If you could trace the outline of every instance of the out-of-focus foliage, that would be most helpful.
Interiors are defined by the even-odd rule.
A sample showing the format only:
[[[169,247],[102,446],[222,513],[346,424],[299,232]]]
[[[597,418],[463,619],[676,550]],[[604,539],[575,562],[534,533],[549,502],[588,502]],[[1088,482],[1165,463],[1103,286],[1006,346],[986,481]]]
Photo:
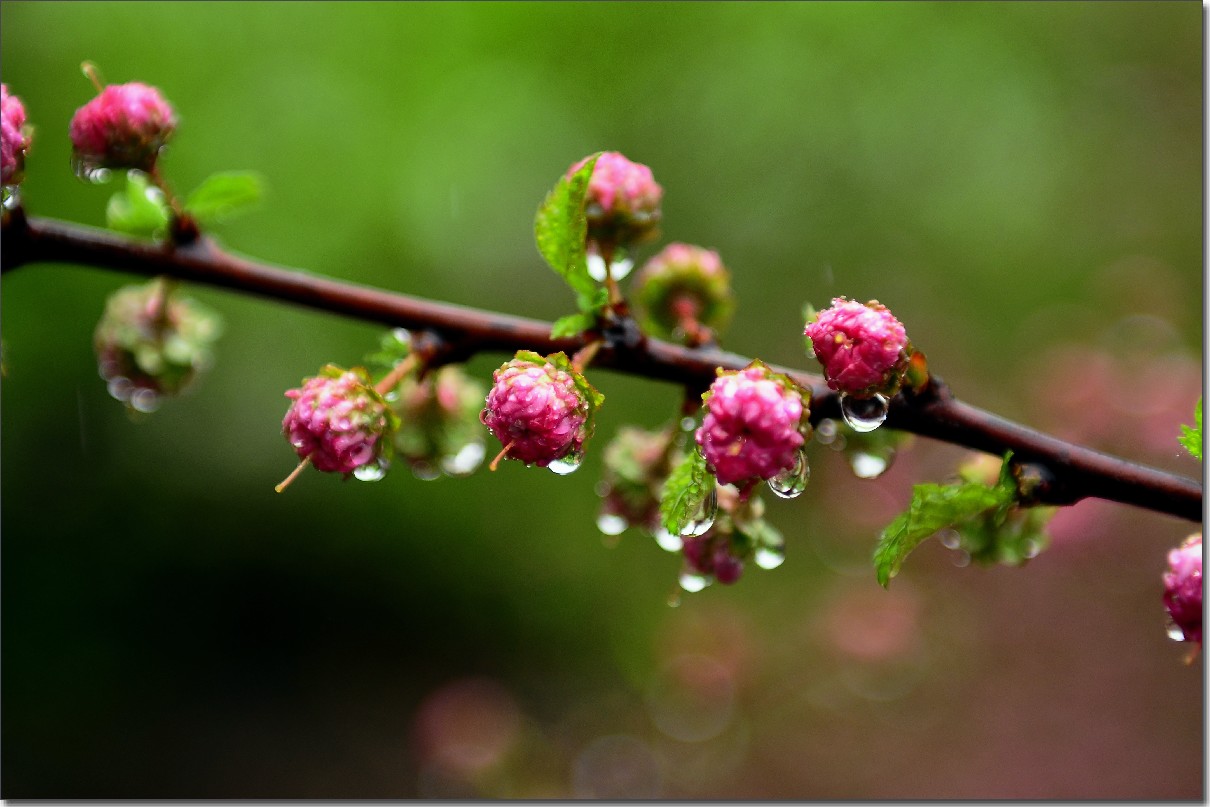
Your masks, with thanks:
[[[4,797],[300,797],[1201,798],[1204,777],[1201,680],[1164,636],[1159,574],[1188,524],[1094,501],[1060,511],[1049,525],[1053,547],[1023,568],[954,568],[961,555],[926,541],[887,592],[869,574],[874,537],[910,500],[912,483],[947,478],[963,452],[916,439],[878,479],[854,479],[845,454],[811,444],[811,486],[794,502],[772,501],[765,516],[786,537],[781,567],[666,604],[681,562],[633,529],[604,545],[595,528],[600,451],[623,422],[652,428],[678,417],[684,389],[597,370],[588,379],[608,397],[582,469],[565,478],[512,463],[462,479],[414,480],[402,463],[377,484],[306,473],[281,497],[272,490],[297,459],[279,432],[288,389],[327,361],[349,366],[378,345],[382,328],[196,285],[187,290],[226,321],[213,369],[187,395],[133,421],[98,379],[90,338],[109,294],[132,280],[120,273],[53,264],[6,273],[0,298],[5,373],[0,390],[0,656]],[[21,193],[28,212],[102,226],[114,185],[82,185],[70,171],[69,119],[95,92],[78,67],[92,59],[110,82],[144,81],[160,88],[181,119],[158,166],[182,196],[216,171],[257,171],[270,191],[266,203],[216,233],[232,251],[356,282],[549,320],[568,313],[568,294],[534,248],[534,214],[555,178],[583,156],[610,149],[651,167],[664,191],[660,239],[635,250],[636,266],[671,240],[717,249],[731,274],[738,305],[724,347],[772,363],[814,367],[802,350],[802,306],[842,296],[888,304],[958,397],[1067,438],[1195,476],[1201,467],[1172,441],[1201,390],[1203,215],[1203,9],[1195,3],[43,3],[6,0],[0,8],[0,73],[37,127]],[[505,357],[484,353],[466,366],[483,383]]]

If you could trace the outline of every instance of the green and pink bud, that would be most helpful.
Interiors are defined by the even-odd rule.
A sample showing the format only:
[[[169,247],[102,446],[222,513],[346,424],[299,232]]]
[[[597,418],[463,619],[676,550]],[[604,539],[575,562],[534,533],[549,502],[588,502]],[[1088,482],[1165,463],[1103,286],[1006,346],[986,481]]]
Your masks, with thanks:
[[[110,295],[103,315],[94,332],[94,344],[100,374],[107,383],[110,394],[135,410],[149,412],[158,407],[161,398],[182,393],[213,360],[212,347],[221,332],[221,321],[217,314],[193,300],[173,293],[170,281],[158,279],[149,283],[125,287]]]
[[[735,372],[721,372],[703,398],[707,411],[695,436],[708,466],[720,484],[735,484],[745,498],[754,485],[780,476],[794,469],[806,460],[799,455],[811,430],[809,419],[809,394],[786,376],[775,373],[758,360],[743,370]]]
[[[829,388],[859,398],[877,395],[892,395],[897,392],[911,356],[911,350],[904,327],[886,307],[874,300],[866,304],[837,297],[829,309],[818,313],[814,321],[807,323],[804,334],[811,339],[813,351],[823,368]]]
[[[563,352],[546,357],[527,351],[519,351],[514,358],[493,373],[493,385],[480,416],[481,421],[503,445],[501,456],[542,467],[558,462],[557,469],[574,468],[579,462],[585,441],[590,437],[593,428],[591,415],[603,398],[571,364]]]
[[[1199,533],[1189,537],[1177,548],[1170,551],[1168,557],[1168,569],[1163,575],[1164,590],[1163,601],[1171,622],[1169,636],[1178,641],[1202,643],[1203,600],[1202,561],[1202,537]]]
[[[618,152],[604,152],[597,158],[589,183],[585,205],[589,242],[605,246],[608,252],[615,247],[643,242],[656,236],[661,216],[660,206],[663,190],[655,181],[649,167],[631,161]],[[566,175],[574,175],[591,158],[585,158],[572,165]]]
[[[679,341],[700,342],[700,329],[721,330],[729,323],[734,307],[729,274],[716,251],[682,243],[671,243],[648,261],[635,278],[635,298],[642,311],[644,329],[660,338],[675,338]]]
[[[293,401],[283,420],[283,434],[302,460],[307,461],[320,471],[357,475],[367,479],[379,478],[387,465],[393,431],[398,422],[361,367],[347,371],[329,364],[316,376],[305,379],[300,388],[288,390],[285,395]]]
[[[70,134],[73,147],[73,162],[78,174],[86,175],[99,169],[137,169],[149,172],[154,168],[159,153],[175,129],[177,123],[174,111],[156,88],[136,82],[105,86],[95,98],[77,110],[70,123]]]
[[[434,479],[443,472],[452,476],[467,475],[477,468],[484,456],[483,436],[478,417],[485,394],[483,385],[468,378],[459,366],[450,365],[429,373],[419,380],[412,376],[405,377],[396,388],[386,394],[393,412],[398,416],[400,424],[394,435],[395,452],[407,461],[416,475],[425,479]]]
[[[20,97],[10,94],[7,84],[0,84],[0,172],[2,172],[2,183],[6,190],[19,185],[23,178],[25,159],[30,145],[32,133],[26,125],[26,112]]]

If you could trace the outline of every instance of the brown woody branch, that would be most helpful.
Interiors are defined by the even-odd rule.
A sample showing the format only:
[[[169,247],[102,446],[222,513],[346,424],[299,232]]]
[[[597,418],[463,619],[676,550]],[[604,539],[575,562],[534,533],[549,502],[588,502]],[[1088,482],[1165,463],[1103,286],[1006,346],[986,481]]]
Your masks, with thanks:
[[[712,381],[717,367],[735,371],[749,364],[749,358],[707,347],[689,348],[645,337],[628,317],[605,324],[601,330],[572,338],[550,339],[551,323],[423,299],[248,260],[224,251],[205,235],[180,245],[145,242],[70,223],[42,218],[26,218],[20,208],[6,215],[0,247],[0,272],[6,273],[27,264],[52,262],[76,264],[151,276],[161,275],[253,294],[350,317],[432,334],[428,343],[435,363],[460,361],[485,350],[511,353],[519,349],[572,354],[593,340],[603,340],[593,365],[702,390]],[[1202,521],[1202,483],[1054,438],[956,400],[937,377],[921,393],[901,393],[892,400],[887,426],[996,455],[1012,450],[1016,461],[1036,465],[1044,481],[1034,496],[1039,503],[1066,505],[1090,496],[1115,501],[1198,522]],[[839,401],[821,377],[790,368],[776,367],[813,391],[812,421],[839,417]]]

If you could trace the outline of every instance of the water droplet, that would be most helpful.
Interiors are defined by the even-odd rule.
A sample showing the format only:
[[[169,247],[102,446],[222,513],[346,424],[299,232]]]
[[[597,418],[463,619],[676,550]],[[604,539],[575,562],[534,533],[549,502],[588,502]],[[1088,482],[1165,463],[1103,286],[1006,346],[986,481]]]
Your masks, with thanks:
[[[670,552],[680,552],[684,545],[683,541],[679,535],[675,535],[661,527],[654,535],[655,540],[661,549]]]
[[[441,474],[438,470],[428,463],[422,462],[415,462],[410,464],[410,468],[413,475],[418,479],[425,481],[432,481],[440,478]]]
[[[690,593],[695,593],[700,591],[709,586],[712,582],[711,578],[702,575],[691,571],[685,571],[680,574],[679,580],[679,584],[682,589]]]
[[[840,397],[840,406],[843,417],[847,425],[855,431],[861,433],[871,432],[881,426],[886,419],[889,407],[887,397],[877,394],[867,398],[855,398],[846,394],[842,393]]]
[[[597,517],[596,526],[605,536],[615,536],[619,535],[626,530],[629,525],[626,519],[616,514],[603,513]]]
[[[886,450],[879,453],[868,451],[856,451],[848,458],[853,471],[856,476],[863,479],[875,479],[887,470],[894,456],[893,450]]]
[[[671,608],[678,608],[681,604],[681,596],[679,588],[674,588],[669,594],[666,601],[667,605]]]
[[[380,459],[371,462],[356,469],[352,472],[354,477],[361,481],[377,481],[383,479],[386,473],[386,462]]]
[[[968,567],[971,561],[971,557],[969,553],[963,550],[958,550],[955,554],[953,560],[954,565],[960,568]]]
[[[19,186],[13,185],[4,185],[2,190],[3,208],[7,210],[12,210],[20,205],[20,201]]]
[[[583,461],[583,454],[577,454],[573,452],[558,460],[553,461],[548,464],[547,468],[551,471],[558,475],[567,475],[572,473],[578,469]]]
[[[460,477],[469,475],[477,469],[484,459],[486,450],[482,441],[472,441],[464,446],[451,456],[447,455],[441,459],[441,465],[444,472],[452,477]]]
[[[691,416],[686,416],[680,421],[680,426],[683,431],[690,432],[694,431],[696,426],[696,419]]]
[[[161,398],[154,390],[147,388],[137,388],[130,394],[129,405],[138,412],[149,413],[156,411],[159,407],[161,402]]]
[[[107,391],[113,398],[124,403],[128,401],[134,389],[132,382],[127,378],[123,376],[116,376],[107,380]]]
[[[1174,641],[1181,642],[1185,641],[1184,631],[1174,623],[1169,623],[1167,627],[1167,634],[1170,639]]]
[[[101,184],[109,181],[112,175],[110,170],[90,160],[84,158],[74,152],[71,159],[71,168],[73,172],[80,180],[95,184]]]
[[[774,494],[785,499],[793,499],[802,494],[806,489],[810,474],[809,463],[805,451],[800,449],[796,454],[794,465],[789,469],[768,480],[768,485]]]
[[[823,445],[830,445],[837,436],[837,426],[835,421],[831,419],[822,419],[815,430],[814,437],[817,442]]]
[[[713,526],[717,512],[717,496],[716,489],[712,488],[695,515],[681,528],[681,536],[690,537],[697,537],[703,535]]]
[[[775,547],[762,547],[756,550],[754,554],[754,561],[756,565],[763,569],[770,570],[778,567],[784,563],[785,559],[785,553],[784,546],[777,546]]]
[[[960,534],[954,529],[947,528],[936,533],[941,544],[948,549],[956,549],[959,547],[961,540]]]
[[[1041,550],[1041,543],[1035,540],[1031,539],[1024,542],[1023,547],[1023,556],[1027,559],[1031,559],[1037,556]]]
[[[606,266],[602,256],[593,252],[587,252],[586,259],[588,273],[593,279],[599,282],[604,282],[606,275]],[[620,280],[626,277],[633,269],[634,263],[630,258],[615,259],[610,266],[610,272],[615,280]]]

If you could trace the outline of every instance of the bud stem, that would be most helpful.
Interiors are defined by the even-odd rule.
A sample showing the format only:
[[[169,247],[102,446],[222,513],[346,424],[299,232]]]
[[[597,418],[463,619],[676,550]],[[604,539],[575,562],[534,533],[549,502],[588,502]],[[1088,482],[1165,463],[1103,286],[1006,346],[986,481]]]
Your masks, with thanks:
[[[599,245],[600,255],[605,267],[605,284],[608,294],[608,302],[611,307],[615,307],[621,303],[623,298],[616,280],[612,274],[612,261],[614,253],[614,247],[612,243],[603,243]]]
[[[385,376],[375,385],[374,389],[379,395],[384,395],[400,383],[402,379],[419,365],[420,359],[416,353],[411,353],[402,360]]]
[[[282,493],[288,485],[292,483],[310,463],[311,459],[309,454],[296,467],[282,482],[275,487],[275,492]]]
[[[577,373],[583,373],[585,367],[589,365],[603,344],[603,340],[598,339],[589,343],[583,348],[575,353],[571,360],[573,370]]]
[[[101,78],[99,69],[95,64],[90,61],[85,61],[81,63],[82,73],[89,79],[99,93],[104,91],[104,86]]]

